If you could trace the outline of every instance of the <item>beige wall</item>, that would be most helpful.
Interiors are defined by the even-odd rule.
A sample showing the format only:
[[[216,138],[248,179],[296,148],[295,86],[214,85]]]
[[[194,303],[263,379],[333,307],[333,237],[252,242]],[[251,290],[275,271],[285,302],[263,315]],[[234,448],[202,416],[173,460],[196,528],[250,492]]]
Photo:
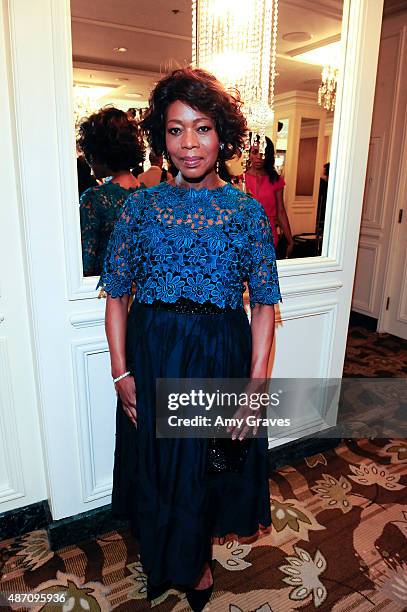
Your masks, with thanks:
[[[315,138],[304,138],[300,139],[299,148],[299,161],[297,173],[296,190],[296,195],[301,196],[313,196],[315,169],[316,171],[316,160],[318,139],[314,137]]]

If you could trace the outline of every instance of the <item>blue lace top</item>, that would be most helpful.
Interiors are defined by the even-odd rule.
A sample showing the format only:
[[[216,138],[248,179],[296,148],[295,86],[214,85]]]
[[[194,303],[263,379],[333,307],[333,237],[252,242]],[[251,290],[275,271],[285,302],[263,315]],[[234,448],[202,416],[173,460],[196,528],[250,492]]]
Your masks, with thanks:
[[[188,189],[163,183],[156,186],[135,192],[126,201],[112,233],[98,286],[102,287],[113,297],[131,294],[132,282],[136,283],[136,300],[148,304],[156,300],[174,302],[179,298],[186,298],[201,303],[208,301],[219,306],[236,308],[243,305],[243,294],[247,280],[251,308],[256,304],[272,304],[282,301],[279,284],[272,233],[266,213],[258,201],[229,184],[215,189]]]
[[[125,201],[137,188],[126,188],[109,180],[102,185],[89,188],[80,196],[80,214],[83,270],[84,276],[101,275],[107,247],[112,230]]]

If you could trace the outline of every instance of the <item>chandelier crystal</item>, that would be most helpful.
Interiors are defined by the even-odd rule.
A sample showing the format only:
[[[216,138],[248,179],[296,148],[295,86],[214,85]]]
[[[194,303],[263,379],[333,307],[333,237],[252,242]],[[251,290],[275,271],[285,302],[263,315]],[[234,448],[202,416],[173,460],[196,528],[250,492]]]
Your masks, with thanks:
[[[230,90],[238,90],[244,104],[242,109],[247,119],[249,130],[254,137],[259,137],[260,148],[264,152],[266,126],[273,121],[273,109],[278,18],[278,0],[192,0],[192,65],[201,67],[211,72]]]
[[[86,88],[80,86],[74,85],[73,90],[73,108],[75,127],[76,132],[78,136],[79,127],[82,120],[90,115],[97,110],[94,97],[90,94],[90,90]]]
[[[318,104],[324,108],[329,111],[334,111],[335,107],[336,99],[337,82],[338,74],[338,70],[335,66],[327,65],[323,67],[322,74],[322,82],[319,88],[318,93]]]

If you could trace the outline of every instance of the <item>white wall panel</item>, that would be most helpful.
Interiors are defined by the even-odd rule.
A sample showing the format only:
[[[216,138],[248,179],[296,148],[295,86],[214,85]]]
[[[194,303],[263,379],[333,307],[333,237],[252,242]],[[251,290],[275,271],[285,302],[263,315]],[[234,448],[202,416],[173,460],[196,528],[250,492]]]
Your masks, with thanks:
[[[397,193],[401,162],[403,134],[405,130],[407,94],[407,67],[406,52],[407,10],[384,19],[382,30],[369,153],[359,245],[359,251],[352,307],[355,311],[383,320],[378,326],[381,331],[385,331],[385,326],[387,297],[390,297],[389,267],[388,263],[394,249],[394,241],[392,237],[396,232],[398,210],[401,204],[397,204]],[[397,276],[402,277],[403,271],[397,269]]]
[[[398,306],[397,317],[399,322],[407,323],[407,251],[404,251],[404,260],[401,267],[400,274],[401,283],[400,296],[400,301]]]
[[[34,353],[30,325],[30,300],[28,287],[30,282],[26,275],[26,255],[22,240],[23,222],[21,215],[18,173],[15,163],[17,156],[13,91],[12,84],[13,80],[7,6],[3,0],[0,4],[0,133],[1,137],[0,160],[2,192],[0,206],[0,513],[46,499],[47,495],[39,413],[39,399],[36,386]]]
[[[332,301],[310,301],[288,306],[284,309],[284,315],[282,325],[277,323],[276,342],[277,349],[275,363],[273,370],[273,377],[292,378],[308,378],[313,377],[318,378],[329,377],[331,368],[331,357],[333,345],[335,328],[335,318],[337,303]],[[295,358],[296,350],[301,357]],[[293,359],[295,359],[295,367],[293,367]]]
[[[314,379],[316,389],[332,376],[332,356],[335,334],[335,327],[338,302],[326,300],[309,303],[299,303],[294,306],[290,306],[285,310],[282,325],[277,325],[277,351],[275,357],[275,366],[273,370],[273,378],[287,378]],[[310,435],[326,428],[329,424],[334,425],[336,421],[337,408],[332,411],[332,397],[321,392],[316,394],[318,401],[304,408],[304,393],[300,387],[298,393],[290,396],[289,413],[284,412],[284,416],[290,417],[291,421],[289,435],[284,435],[284,429],[279,429],[278,434],[269,429],[269,447],[275,447],[306,435]],[[295,359],[296,352],[302,354],[302,359]],[[293,358],[296,364],[293,370]]]
[[[380,136],[373,136],[370,141],[369,153],[362,216],[362,231],[368,228],[383,229],[383,223],[384,209],[382,200],[386,166],[384,157],[386,149],[386,133]]]
[[[105,374],[110,368],[109,354],[107,348],[105,339],[88,342],[74,342],[72,348],[72,355],[74,364],[75,378],[74,382],[77,392],[76,410],[77,414],[78,436],[80,448],[83,502],[88,503],[97,499],[106,498],[104,502],[109,504],[112,480],[115,422],[115,410],[116,396],[110,380]]]
[[[17,498],[25,497],[21,458],[21,443],[16,425],[15,404],[12,391],[10,371],[10,361],[6,338],[0,336],[0,510],[1,504]]]
[[[367,242],[367,240],[361,240],[359,243],[358,257],[355,278],[355,284],[353,296],[353,307],[358,309],[367,313],[372,313],[374,308],[374,301],[376,293],[378,272],[378,262],[380,257],[381,245],[377,242]]]

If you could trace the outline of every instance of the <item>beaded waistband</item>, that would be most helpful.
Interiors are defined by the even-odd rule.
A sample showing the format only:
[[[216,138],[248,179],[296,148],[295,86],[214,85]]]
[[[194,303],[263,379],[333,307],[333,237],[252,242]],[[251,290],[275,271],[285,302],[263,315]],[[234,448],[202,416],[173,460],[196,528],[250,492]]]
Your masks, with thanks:
[[[159,300],[157,300],[150,304],[143,303],[144,306],[157,310],[163,310],[170,311],[182,314],[220,314],[234,310],[232,307],[227,307],[223,308],[210,302],[206,302],[202,304],[186,298],[180,298],[175,302],[169,303]]]

